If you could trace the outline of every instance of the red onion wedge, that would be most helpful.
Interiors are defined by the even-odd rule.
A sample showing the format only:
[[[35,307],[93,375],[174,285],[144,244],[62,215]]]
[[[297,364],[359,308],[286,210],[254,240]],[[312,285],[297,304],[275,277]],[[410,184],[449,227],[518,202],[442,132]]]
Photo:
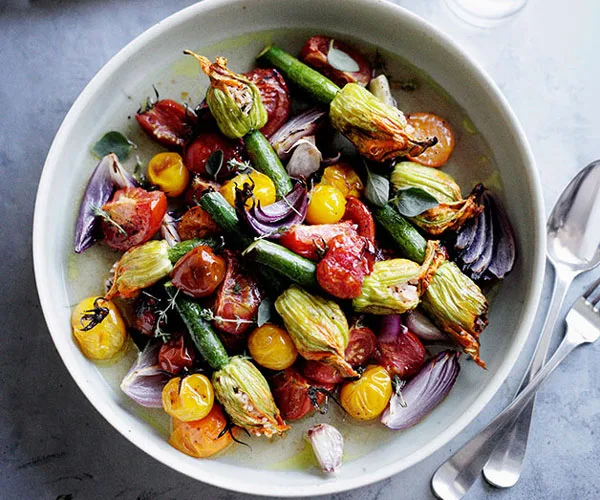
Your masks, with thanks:
[[[438,354],[426,363],[417,375],[408,382],[401,390],[401,394],[393,394],[388,407],[381,418],[381,422],[392,430],[405,430],[416,424],[426,416],[447,396],[454,384],[460,371],[460,366],[458,359],[460,354],[453,350],[447,350]]]
[[[238,210],[247,223],[258,236],[265,236],[272,239],[276,239],[280,237],[284,229],[290,228],[291,226],[302,223],[305,219],[308,206],[308,200],[307,191],[305,187],[301,182],[297,182],[292,191],[280,200],[263,208],[260,204],[255,204],[248,210]]]
[[[320,126],[325,115],[325,111],[314,108],[312,108],[296,116],[283,125],[277,132],[270,137],[269,141],[281,160],[288,160],[292,155],[292,148],[299,140],[314,135]]]
[[[406,312],[404,317],[405,323],[408,329],[423,341],[426,342],[449,341],[449,337],[436,326],[430,319],[417,309]]]
[[[334,427],[328,424],[318,424],[307,430],[307,438],[312,446],[315,456],[320,465],[323,472],[328,473],[335,473],[341,468],[342,464],[343,449],[344,443],[343,437],[339,431]]]
[[[178,220],[175,213],[171,211],[167,211],[162,221],[160,229],[160,233],[163,238],[170,245],[168,246],[173,246],[181,241],[181,238],[178,232],[177,228],[178,224]]]
[[[137,403],[145,407],[156,408],[162,407],[162,391],[169,379],[169,375],[160,370],[158,362],[158,354],[160,349],[161,343],[157,341],[150,340],[144,350],[139,354],[137,359],[121,383],[120,387],[123,392]]]
[[[121,165],[116,155],[112,153],[103,157],[96,166],[91,175],[82,198],[76,223],[75,236],[75,252],[79,254],[94,244],[98,238],[99,221],[95,211],[109,201],[115,189],[139,186],[133,178]]]

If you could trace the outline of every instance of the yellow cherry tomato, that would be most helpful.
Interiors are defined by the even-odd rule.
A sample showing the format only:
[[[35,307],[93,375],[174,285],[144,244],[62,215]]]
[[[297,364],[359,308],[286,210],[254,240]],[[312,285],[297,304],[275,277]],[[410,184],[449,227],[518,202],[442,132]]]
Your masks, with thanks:
[[[73,311],[71,318],[71,324],[74,337],[81,351],[87,358],[95,360],[108,360],[121,351],[127,338],[127,330],[123,319],[117,307],[110,301],[102,297],[89,297],[80,302]]]
[[[330,224],[337,223],[344,216],[346,201],[344,195],[336,188],[319,182],[312,191],[307,211],[306,220],[309,224]]]
[[[361,197],[364,191],[364,186],[360,178],[354,169],[349,165],[345,163],[339,163],[325,168],[322,176],[321,183],[335,187],[347,198],[348,196]]]
[[[229,446],[233,441],[231,433],[227,432],[221,434],[226,427],[227,421],[221,407],[215,403],[208,415],[204,419],[185,422],[175,418],[173,420],[173,430],[169,439],[171,446],[188,455],[197,458],[203,458],[211,456],[221,451]],[[232,432],[237,435],[239,428],[233,428]]]
[[[181,195],[187,188],[189,181],[189,173],[183,162],[181,155],[171,152],[161,153],[154,156],[150,161],[148,165],[148,177],[151,183],[155,185],[169,197],[176,197]]]
[[[219,192],[223,195],[230,205],[235,206],[236,187],[241,189],[245,183],[253,186],[253,198],[256,202],[260,201],[261,206],[266,206],[276,202],[276,191],[273,181],[267,175],[254,171],[249,174],[238,174],[233,178],[224,183]],[[250,198],[245,205],[246,209],[251,208],[253,202]]]
[[[179,377],[172,378],[164,387],[162,393],[162,401],[163,409],[171,416],[185,422],[202,419],[208,415],[212,408],[214,403],[214,391],[210,380],[205,376],[201,374],[193,374],[183,378]]]
[[[274,370],[282,370],[291,366],[295,361],[297,357],[297,350],[289,334],[283,329],[275,325],[267,323],[255,329],[250,335],[248,339],[248,348],[253,359],[260,365],[266,368]]]
[[[390,376],[386,370],[380,366],[369,366],[358,380],[347,383],[342,387],[340,394],[340,403],[347,413],[353,417],[360,420],[370,420],[375,418],[381,414],[387,406],[392,394],[392,384]]]

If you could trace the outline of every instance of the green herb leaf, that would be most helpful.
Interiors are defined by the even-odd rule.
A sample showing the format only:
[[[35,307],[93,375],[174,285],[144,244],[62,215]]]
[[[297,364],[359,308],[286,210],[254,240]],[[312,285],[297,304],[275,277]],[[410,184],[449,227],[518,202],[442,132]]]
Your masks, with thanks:
[[[396,207],[400,214],[407,217],[413,217],[419,215],[427,210],[435,207],[439,205],[437,199],[423,189],[415,187],[409,187],[411,188],[402,189],[398,191],[394,199]]]
[[[390,184],[388,179],[380,175],[372,173],[367,166],[367,183],[365,191],[365,195],[368,201],[374,205],[382,207],[388,202],[390,189]]]
[[[212,177],[216,180],[219,173],[223,165],[224,159],[224,152],[221,150],[216,150],[211,154],[207,160],[205,165],[205,169],[207,174]]]
[[[110,131],[105,134],[92,148],[91,152],[99,158],[102,158],[108,154],[115,153],[120,161],[125,161],[129,156],[135,144],[128,140],[124,135],[117,131]]]
[[[269,321],[273,317],[274,313],[274,304],[268,297],[262,300],[259,306],[257,314],[257,324],[259,327],[263,325]]]
[[[358,63],[350,56],[346,53],[334,47],[334,39],[331,39],[327,56],[328,63],[334,68],[340,71],[347,72],[356,72],[360,70]]]

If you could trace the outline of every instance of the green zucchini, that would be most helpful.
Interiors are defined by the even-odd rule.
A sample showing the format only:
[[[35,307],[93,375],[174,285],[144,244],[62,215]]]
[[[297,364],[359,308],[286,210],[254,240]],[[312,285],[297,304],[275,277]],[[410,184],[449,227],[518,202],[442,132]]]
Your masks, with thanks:
[[[165,288],[169,296],[175,303],[175,307],[179,313],[185,324],[193,341],[195,346],[202,356],[213,369],[220,370],[229,363],[229,357],[222,343],[211,326],[210,322],[204,319],[203,309],[199,304],[177,292],[175,287],[171,283],[167,283]]]
[[[281,71],[284,75],[289,80],[308,93],[319,102],[323,104],[329,105],[341,88],[324,76],[281,49],[275,45],[269,45],[257,56],[257,60],[265,61],[270,65]]]
[[[401,215],[397,211],[393,206],[388,203],[384,206],[375,210],[373,214],[375,219],[386,231],[393,239],[399,247],[405,257],[422,265],[426,254],[427,242],[421,235],[414,226],[413,226]]]
[[[205,210],[225,233],[238,239],[232,243],[239,241],[239,246],[244,247],[249,245],[254,239],[247,234],[239,219],[235,210],[219,192],[212,191],[203,194],[199,201],[200,207]]]
[[[187,240],[178,243],[168,249],[168,257],[172,264],[176,264],[179,259],[196,247],[205,245],[210,247],[214,250],[218,250],[223,246],[223,242],[221,238],[209,237],[211,238],[199,238]]]
[[[316,276],[316,264],[309,260],[276,243],[262,239],[256,241],[247,248],[243,253],[245,255],[251,255],[254,261],[266,266],[296,283],[303,286],[313,287],[317,285]]]
[[[255,169],[271,178],[275,186],[278,199],[286,195],[292,190],[293,186],[290,178],[276,153],[269,142],[260,131],[256,130],[251,132],[244,137],[245,145],[251,160],[252,165]]]

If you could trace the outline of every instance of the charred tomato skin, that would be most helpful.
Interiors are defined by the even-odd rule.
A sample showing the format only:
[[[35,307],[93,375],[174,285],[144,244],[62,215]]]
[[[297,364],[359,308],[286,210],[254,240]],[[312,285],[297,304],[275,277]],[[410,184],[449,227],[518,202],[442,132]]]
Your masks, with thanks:
[[[280,244],[300,255],[309,259],[314,260],[319,259],[326,250],[332,239],[339,235],[349,235],[356,234],[356,230],[351,222],[347,221],[342,223],[332,224],[325,224],[308,226],[306,225],[296,225],[282,235],[279,241]]]
[[[260,130],[264,136],[268,138],[275,132],[289,119],[291,108],[291,101],[288,87],[282,75],[275,69],[266,69],[258,68],[244,74],[248,79],[257,86],[261,96],[261,100],[268,114],[268,121]]]
[[[106,216],[102,220],[101,224],[104,242],[111,248],[118,251],[126,251],[151,239],[160,228],[161,223],[167,209],[167,200],[165,194],[160,191],[148,191],[136,187],[134,188],[126,188],[116,191],[111,200],[106,204],[102,208]]]
[[[256,280],[250,275],[244,272],[238,256],[232,252],[226,252],[225,257],[227,264],[227,272],[222,284],[217,293],[214,308],[215,315],[228,321],[215,320],[215,326],[226,333],[233,335],[242,335],[252,326],[252,322],[256,319],[256,315],[263,295]],[[236,323],[237,318],[246,322]]]
[[[365,326],[353,326],[349,332],[349,338],[348,345],[345,351],[345,360],[354,368],[365,364],[371,357],[375,350],[377,342],[377,338],[371,329]]]
[[[348,196],[346,200],[346,206],[344,215],[341,220],[347,220],[356,224],[358,234],[366,238],[374,244],[375,238],[375,223],[371,212],[365,204],[356,197],[352,196]]]
[[[302,374],[308,379],[319,384],[330,384],[335,385],[341,383],[344,379],[344,378],[335,367],[316,360],[306,360],[303,365],[302,370]]]
[[[328,245],[328,249],[324,257],[317,265],[316,277],[319,284],[325,291],[338,298],[345,299],[357,298],[361,293],[364,278],[372,269],[372,263],[368,258],[370,243],[364,238],[357,235],[339,235],[332,239]]]
[[[194,136],[197,120],[195,115],[188,111],[186,107],[175,101],[168,99],[164,99],[157,102],[143,112],[136,113],[136,119],[143,131],[154,140],[167,148],[180,150]]]
[[[394,341],[386,342],[378,341],[374,354],[374,358],[378,364],[382,366],[392,375],[396,375],[402,379],[407,379],[412,377],[418,373],[424,364],[427,352],[419,338],[414,334],[404,327],[398,336]]]
[[[170,373],[173,375],[177,375],[182,372],[184,368],[191,368],[195,359],[195,352],[188,344],[183,335],[175,335],[160,347],[158,355],[158,362],[160,369]]]
[[[270,381],[273,394],[276,403],[281,413],[282,418],[286,420],[298,420],[313,412],[315,408],[309,396],[309,389],[312,387],[320,387],[330,391],[334,388],[332,384],[311,384],[308,379],[298,372],[295,367],[290,367],[283,371],[279,372],[272,377]],[[317,392],[316,397],[318,404],[323,404],[326,395]]]
[[[234,159],[241,161],[243,157],[243,153],[244,145],[242,140],[232,140],[225,138],[217,132],[206,132],[201,134],[188,144],[185,149],[183,156],[185,165],[190,172],[201,175],[207,175],[206,168],[207,161],[212,154],[219,150],[223,151],[223,165],[219,173],[219,179],[223,179],[228,176],[227,161]]]
[[[177,263],[171,272],[172,280],[173,284],[180,290],[186,294],[196,298],[206,297],[214,293],[225,277],[226,271],[226,261],[220,256],[216,255],[210,247],[202,245],[193,249],[183,256]]]
[[[219,234],[220,230],[217,224],[208,213],[199,206],[194,206],[187,210],[183,215],[177,227],[178,233],[182,240],[187,240],[197,238],[202,238]]]
[[[367,85],[371,79],[372,75],[372,68],[369,62],[359,51],[340,41],[334,40],[333,47],[349,55],[359,66],[359,70],[355,72],[346,72],[338,70],[331,65],[328,60],[328,54],[331,41],[331,38],[323,36],[313,36],[307,40],[301,50],[299,57],[301,61],[317,70],[329,78],[335,83],[341,87],[348,83],[357,83],[363,86]]]

